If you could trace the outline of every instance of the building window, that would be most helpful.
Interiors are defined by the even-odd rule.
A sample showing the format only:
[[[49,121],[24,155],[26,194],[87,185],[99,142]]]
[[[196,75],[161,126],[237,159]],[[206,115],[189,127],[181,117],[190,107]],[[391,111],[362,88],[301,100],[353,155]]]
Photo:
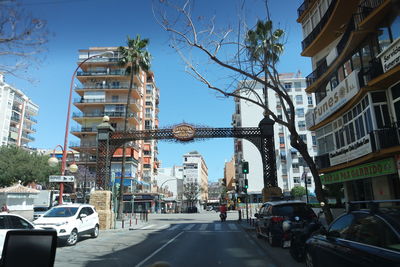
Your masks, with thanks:
[[[400,83],[399,83],[391,88],[393,102],[394,104],[394,112],[396,117],[397,127],[399,127],[400,125]]]
[[[284,86],[285,90],[289,92],[290,90],[291,92],[292,87],[292,83],[284,83]]]
[[[285,141],[283,136],[280,136],[279,139],[280,144],[285,144]]]
[[[298,126],[299,130],[305,130],[306,129],[306,125],[305,121],[298,121]]]
[[[303,141],[303,142],[307,143],[307,135],[303,134],[300,134],[299,136]]]
[[[295,112],[298,117],[304,117],[304,108],[296,108],[296,111]]]
[[[307,97],[308,105],[311,106],[313,105],[313,100],[312,95],[307,95]]]
[[[297,95],[295,96],[296,102],[296,104],[303,104],[303,96],[301,95]]]
[[[300,82],[294,82],[294,85],[295,89],[301,89],[302,85],[302,83]]]

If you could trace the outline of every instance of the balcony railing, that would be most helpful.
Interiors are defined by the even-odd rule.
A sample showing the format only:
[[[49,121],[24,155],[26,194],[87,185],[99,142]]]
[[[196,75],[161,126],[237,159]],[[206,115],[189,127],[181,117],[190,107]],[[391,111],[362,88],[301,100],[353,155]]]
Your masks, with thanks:
[[[386,128],[375,130],[370,133],[372,147],[374,152],[379,151],[383,149],[392,147],[400,145],[400,122],[396,122],[393,126]]]
[[[119,62],[120,58],[114,57],[95,57],[91,59],[85,62]],[[81,62],[87,59],[87,57],[85,58],[79,58],[79,62]]]
[[[300,6],[297,10],[298,14],[298,17],[301,17],[303,13],[307,10],[310,5],[314,0],[305,0]]]
[[[112,99],[89,99],[75,98],[74,101],[74,103],[109,103],[122,104],[126,104],[127,100],[123,99],[114,100]],[[131,98],[131,104],[139,104],[139,101],[136,99]]]
[[[13,121],[18,122],[20,121],[20,117],[18,116],[11,116],[11,118],[9,118]]]
[[[21,112],[22,111],[19,107],[15,106],[13,106],[12,109],[14,111]]]
[[[318,169],[322,169],[330,167],[329,153],[324,154],[320,155],[319,155],[315,157],[315,163]]]
[[[33,122],[37,123],[37,120],[30,116],[25,116],[25,118]]]
[[[104,70],[105,71],[86,71],[88,72],[83,71],[79,71],[77,72],[77,76],[100,76],[117,75],[121,76],[123,75],[127,75],[128,73],[124,70],[112,70],[108,71]]]
[[[331,4],[330,5],[325,13],[319,22],[312,31],[302,42],[302,47],[303,51],[315,40],[322,30],[331,16],[336,4],[337,0],[332,0]]]
[[[357,22],[359,23],[363,21],[371,12],[382,4],[385,0],[363,0],[358,7],[358,13],[356,17]]]
[[[86,85],[86,84],[84,85],[75,87],[75,89],[129,89],[129,84],[111,85],[113,84],[90,85]],[[137,85],[133,85],[132,88],[137,91],[138,87]]]
[[[35,139],[35,138],[27,134],[23,133],[22,136],[22,137],[32,141],[36,140]]]
[[[105,116],[114,117],[125,117],[125,112],[109,112],[91,113],[73,112],[72,118],[92,117],[101,117]],[[136,113],[130,113],[129,115],[128,113],[128,117],[135,117],[133,118],[139,119]]]
[[[97,142],[70,142],[69,145],[69,147],[73,147],[88,148],[93,148],[97,147]]]

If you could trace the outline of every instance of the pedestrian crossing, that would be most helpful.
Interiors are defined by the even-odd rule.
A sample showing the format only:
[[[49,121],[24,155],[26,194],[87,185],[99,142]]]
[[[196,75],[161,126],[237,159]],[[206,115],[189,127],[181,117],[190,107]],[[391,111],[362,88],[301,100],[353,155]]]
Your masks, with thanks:
[[[236,223],[223,223],[217,222],[215,223],[190,223],[174,224],[156,225],[152,224],[139,228],[143,230],[174,231],[198,232],[236,232],[240,231],[240,230]]]

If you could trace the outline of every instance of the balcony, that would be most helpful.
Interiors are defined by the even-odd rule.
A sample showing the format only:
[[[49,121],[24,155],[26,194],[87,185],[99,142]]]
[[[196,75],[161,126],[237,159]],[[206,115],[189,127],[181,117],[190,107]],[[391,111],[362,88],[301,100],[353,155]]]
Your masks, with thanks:
[[[125,117],[125,112],[109,112],[91,113],[73,112],[73,113],[72,117],[75,118],[94,117],[101,117],[105,116],[114,117]],[[139,119],[136,113],[131,113],[127,115],[129,116],[127,117]]]
[[[30,116],[25,116],[25,120],[26,119],[35,123],[37,123],[37,120]]]
[[[324,154],[320,155],[319,155],[315,157],[315,163],[318,169],[324,169],[330,167],[329,153]]]
[[[127,101],[126,99],[119,99],[115,100],[111,99],[89,99],[79,98],[75,98],[74,101],[74,105],[77,106],[85,104],[119,104],[126,105]],[[132,110],[136,112],[138,112],[141,110],[140,107],[140,102],[138,99],[132,98],[131,97],[130,107],[134,108]]]
[[[11,121],[18,122],[20,121],[20,116],[18,116],[12,115],[10,118]]]
[[[35,141],[35,138],[27,134],[23,133],[22,134],[22,138],[24,138],[31,141]]]
[[[86,63],[108,63],[106,62],[114,63],[118,63],[120,60],[120,58],[114,57],[95,57],[85,62]],[[81,62],[87,59],[89,57],[79,57],[78,63],[79,62]]]
[[[17,112],[21,113],[22,110],[18,107],[17,106],[13,106],[12,109],[13,111],[17,111]]]
[[[19,129],[15,127],[10,126],[9,130],[13,132],[14,132],[18,133],[19,131]]]
[[[299,19],[304,13],[311,5],[314,1],[315,0],[305,0],[297,10],[298,16]]]
[[[92,149],[97,148],[97,142],[93,141],[94,142],[81,142],[77,141],[79,142],[71,142],[69,143],[69,147],[73,148],[77,150],[80,148],[83,148],[88,149],[86,148]]]
[[[112,70],[106,71],[108,70],[104,70],[102,71],[79,71],[77,72],[77,76],[124,76],[129,74],[124,70]]]
[[[396,122],[393,126],[386,128],[375,130],[370,133],[372,147],[374,152],[377,152],[383,149],[395,147],[400,145],[400,122]]]

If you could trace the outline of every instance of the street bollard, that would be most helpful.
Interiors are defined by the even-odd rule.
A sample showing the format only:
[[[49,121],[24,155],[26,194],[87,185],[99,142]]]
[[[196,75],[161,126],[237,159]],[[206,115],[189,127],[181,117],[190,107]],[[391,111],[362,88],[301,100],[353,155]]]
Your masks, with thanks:
[[[132,224],[132,212],[130,215],[130,220],[129,225],[131,228]]]
[[[122,229],[124,229],[124,218],[123,217],[121,222],[122,224]]]
[[[145,221],[148,222],[148,212],[146,212],[145,217]]]
[[[240,223],[242,219],[241,215],[241,211],[239,208],[238,213],[239,217],[239,221]]]

